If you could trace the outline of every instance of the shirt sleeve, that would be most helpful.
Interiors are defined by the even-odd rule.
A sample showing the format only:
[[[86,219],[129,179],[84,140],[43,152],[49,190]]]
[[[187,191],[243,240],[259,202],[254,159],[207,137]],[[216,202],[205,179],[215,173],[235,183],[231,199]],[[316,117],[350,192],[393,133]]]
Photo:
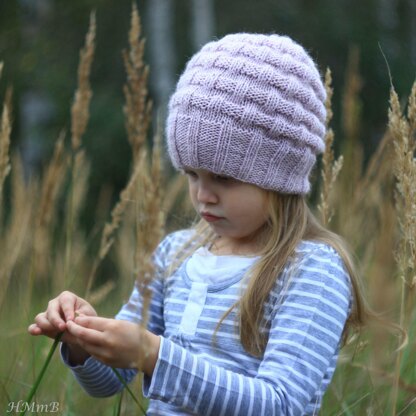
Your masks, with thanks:
[[[61,344],[61,357],[63,361],[72,371],[76,379],[85,391],[92,396],[99,397],[106,397],[117,393],[124,387],[112,369],[99,361],[92,357],[88,358],[83,365],[73,366],[69,363],[67,345]],[[155,268],[155,277],[149,286],[151,290],[152,296],[149,309],[147,328],[156,335],[162,334],[164,330],[163,315],[163,277],[166,265],[166,257],[172,247],[172,242],[174,235],[170,234],[160,243],[153,256],[153,261]],[[137,286],[135,285],[128,301],[121,309],[118,313],[115,318],[137,323],[141,322],[142,312],[142,298]],[[136,369],[117,369],[127,383],[131,382],[137,373]]]
[[[147,397],[170,403],[192,414],[217,415],[302,415],[312,399],[320,389],[321,384],[334,356],[336,357],[344,327],[350,308],[351,291],[348,276],[337,253],[332,248],[324,248],[321,252],[308,254],[298,265],[292,275],[288,277],[287,289],[281,288],[273,307],[268,343],[256,377],[250,377],[230,371],[211,363],[204,358],[191,353],[184,348],[167,339],[162,339],[158,360],[151,380],[145,379],[144,392]]]

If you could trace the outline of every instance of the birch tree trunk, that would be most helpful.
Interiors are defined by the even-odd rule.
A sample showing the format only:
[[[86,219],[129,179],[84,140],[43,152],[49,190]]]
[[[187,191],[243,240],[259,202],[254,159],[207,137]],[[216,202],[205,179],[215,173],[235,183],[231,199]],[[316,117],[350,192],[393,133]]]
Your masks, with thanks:
[[[152,0],[147,3],[146,16],[147,25],[149,29],[147,35],[150,64],[150,87],[153,93],[155,107],[158,111],[157,116],[152,119],[157,122],[156,118],[160,120],[165,120],[167,103],[175,84],[175,34],[173,22],[173,14],[174,12],[172,0]]]
[[[410,47],[411,63],[416,66],[416,4],[415,0],[408,0],[409,7],[410,13],[410,40],[409,38]]]
[[[192,8],[192,42],[194,50],[198,50],[203,45],[212,39],[214,35],[215,31],[215,25],[214,0],[192,0],[191,6]]]
[[[400,45],[398,44],[397,37],[394,32],[397,28],[399,21],[397,6],[397,0],[381,0],[378,9],[377,7],[378,20],[380,28],[381,42],[381,46],[383,50],[387,57],[394,58],[399,55],[399,49]]]
[[[43,126],[49,122],[53,115],[54,109],[51,98],[40,91],[36,85],[30,85],[28,89],[23,92],[19,99],[20,126],[21,134],[21,150],[24,172],[26,179],[33,175],[39,167],[42,162],[45,149],[45,142],[42,134]],[[38,35],[46,19],[52,11],[52,2],[49,0],[42,0],[35,2],[29,2],[21,0],[19,2],[22,22],[21,29],[22,44],[26,50],[30,50],[31,46]],[[37,67],[34,71],[42,71],[42,68]]]

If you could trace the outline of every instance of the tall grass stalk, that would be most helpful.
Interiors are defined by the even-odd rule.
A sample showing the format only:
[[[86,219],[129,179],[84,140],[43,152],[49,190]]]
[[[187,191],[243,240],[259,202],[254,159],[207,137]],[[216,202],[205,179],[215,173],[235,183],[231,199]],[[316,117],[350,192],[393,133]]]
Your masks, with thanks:
[[[155,272],[152,260],[152,255],[163,234],[164,222],[164,216],[161,210],[161,176],[160,135],[155,135],[152,156],[151,167],[148,166],[145,144],[151,117],[151,103],[148,97],[147,85],[148,73],[148,67],[143,63],[144,45],[144,40],[140,38],[141,34],[141,24],[136,5],[132,3],[131,24],[129,34],[129,51],[124,51],[123,56],[127,78],[127,82],[124,87],[125,103],[124,110],[126,131],[133,155],[133,162],[139,173],[134,195],[136,211],[135,216],[136,234],[133,270],[138,288],[142,296],[143,302],[143,311],[141,325],[143,330],[147,327],[148,311],[151,295],[149,288],[149,284]],[[144,344],[144,355],[138,355],[138,366],[141,367],[147,348]]]
[[[407,318],[409,309],[407,305],[410,297],[414,295],[416,280],[416,161],[415,153],[416,147],[416,82],[414,82],[408,101],[408,117],[403,115],[397,94],[392,86],[390,94],[389,128],[394,138],[394,148],[395,152],[394,169],[396,180],[396,208],[400,230],[400,238],[398,248],[395,255],[398,268],[398,274],[401,282],[400,301],[400,326],[404,328],[408,326]],[[396,358],[392,405],[392,414],[396,415],[403,349],[401,347]]]
[[[127,81],[124,87],[125,104],[123,108],[125,119],[125,126],[129,143],[132,149],[133,157],[133,164],[135,165],[140,157],[140,153],[146,140],[151,118],[152,105],[148,97],[147,82],[149,69],[144,63],[143,58],[145,41],[141,38],[141,23],[137,8],[134,2],[132,3],[131,22],[129,36],[129,51],[123,51],[123,57],[125,69],[127,77]]]
[[[23,262],[26,257],[30,243],[27,236],[30,232],[31,221],[33,217],[33,207],[37,192],[37,183],[32,181],[26,185],[24,181],[23,167],[19,156],[15,155],[12,162],[13,168],[11,179],[11,212],[2,237],[2,249],[1,247],[2,260],[0,264],[0,279],[2,286],[0,293],[0,306],[2,306],[6,296],[8,286],[16,266]]]
[[[131,203],[135,186],[140,173],[138,164],[130,177],[130,180],[120,194],[120,199],[111,212],[111,221],[105,224],[102,234],[98,257],[95,258],[90,274],[87,281],[86,292],[86,297],[89,297],[96,275],[99,266],[102,261],[107,255],[115,240],[115,234],[121,223],[126,209],[129,203]]]
[[[72,232],[74,224],[74,184],[76,175],[84,161],[85,156],[81,147],[82,143],[81,139],[85,132],[89,118],[89,107],[92,95],[89,79],[95,48],[96,21],[94,12],[90,14],[89,28],[86,36],[84,48],[80,52],[80,60],[78,68],[78,87],[75,93],[74,100],[71,109],[71,143],[72,147],[71,162],[71,179],[69,191],[68,210],[66,233],[66,245],[64,275],[64,282],[68,281],[71,260],[72,242]]]
[[[133,2],[131,14],[131,24],[129,34],[129,49],[123,51],[123,58],[127,77],[127,81],[123,88],[125,99],[125,104],[123,108],[125,120],[125,126],[128,140],[132,149],[133,159],[133,167],[131,176],[128,183],[120,195],[120,199],[112,211],[111,216],[111,221],[105,225],[102,235],[98,257],[96,257],[87,282],[86,295],[88,297],[91,291],[99,265],[107,255],[115,240],[115,233],[120,226],[129,203],[133,200],[135,190],[140,173],[139,158],[144,146],[150,122],[151,108],[151,104],[148,98],[147,84],[148,74],[148,67],[144,65],[143,59],[144,49],[144,40],[140,39],[141,31],[141,23],[136,5]]]
[[[325,149],[322,159],[322,169],[321,173],[322,181],[322,190],[320,196],[320,203],[317,207],[321,214],[321,220],[324,225],[328,225],[332,218],[332,212],[330,206],[330,194],[334,184],[343,164],[343,157],[341,156],[336,160],[335,160],[333,148],[334,134],[333,129],[328,127],[333,115],[331,104],[333,94],[333,90],[331,86],[332,80],[330,68],[328,68],[325,75],[325,87],[327,95],[325,105],[327,113],[326,122]]]
[[[139,162],[139,169],[140,175],[136,192],[136,248],[134,264],[134,272],[138,289],[142,296],[143,302],[141,322],[142,331],[147,328],[148,318],[148,313],[151,297],[151,293],[149,286],[154,277],[155,271],[152,256],[164,233],[165,216],[161,209],[161,168],[160,145],[160,136],[155,136],[150,169],[147,163],[146,152],[142,152]],[[148,346],[144,344],[143,349],[144,353],[138,356],[138,365],[140,369],[148,350]]]
[[[60,191],[62,190],[67,168],[67,159],[64,148],[65,131],[62,131],[59,136],[56,142],[52,158],[46,169],[41,185],[40,197],[35,218],[33,243],[27,292],[28,303],[31,301],[33,288],[36,276],[40,279],[44,280],[49,269],[49,254],[52,248],[52,230],[57,208],[57,202]]]
[[[3,106],[0,123],[0,205],[2,205],[2,199],[4,183],[7,176],[9,175],[11,168],[9,152],[10,146],[10,138],[12,126],[10,105],[11,99],[11,89],[10,91],[6,96]]]
[[[10,173],[11,169],[10,157],[9,153],[10,149],[10,136],[12,127],[10,107],[11,97],[11,89],[10,91],[6,96],[3,106],[0,123],[0,215],[0,231],[3,227],[2,221],[3,207],[3,193],[5,180]],[[0,283],[2,287],[2,290],[0,294],[0,310],[3,304],[3,301],[8,285],[10,277],[10,271],[8,267],[4,267],[4,262],[0,267]],[[2,74],[3,64],[1,61],[0,66],[0,79]]]

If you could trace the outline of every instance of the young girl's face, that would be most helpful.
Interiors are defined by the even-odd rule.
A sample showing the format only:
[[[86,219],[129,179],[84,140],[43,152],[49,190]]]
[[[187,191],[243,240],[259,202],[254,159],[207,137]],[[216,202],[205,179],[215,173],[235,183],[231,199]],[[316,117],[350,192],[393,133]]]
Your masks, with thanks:
[[[218,254],[254,254],[257,247],[257,239],[268,217],[267,192],[263,189],[251,184],[245,183],[230,177],[218,175],[206,170],[185,168],[184,171],[188,178],[190,198],[195,209],[209,224],[217,235],[221,237]]]

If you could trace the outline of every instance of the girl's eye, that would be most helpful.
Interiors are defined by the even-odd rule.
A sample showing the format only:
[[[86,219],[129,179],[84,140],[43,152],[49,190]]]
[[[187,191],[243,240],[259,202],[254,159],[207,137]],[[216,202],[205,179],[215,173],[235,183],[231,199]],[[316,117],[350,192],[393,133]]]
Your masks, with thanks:
[[[197,174],[195,172],[187,170],[184,171],[185,175],[186,175],[192,178],[196,178],[197,176]]]
[[[233,178],[231,177],[219,175],[215,175],[214,178],[216,181],[221,182],[231,183],[233,180]]]

